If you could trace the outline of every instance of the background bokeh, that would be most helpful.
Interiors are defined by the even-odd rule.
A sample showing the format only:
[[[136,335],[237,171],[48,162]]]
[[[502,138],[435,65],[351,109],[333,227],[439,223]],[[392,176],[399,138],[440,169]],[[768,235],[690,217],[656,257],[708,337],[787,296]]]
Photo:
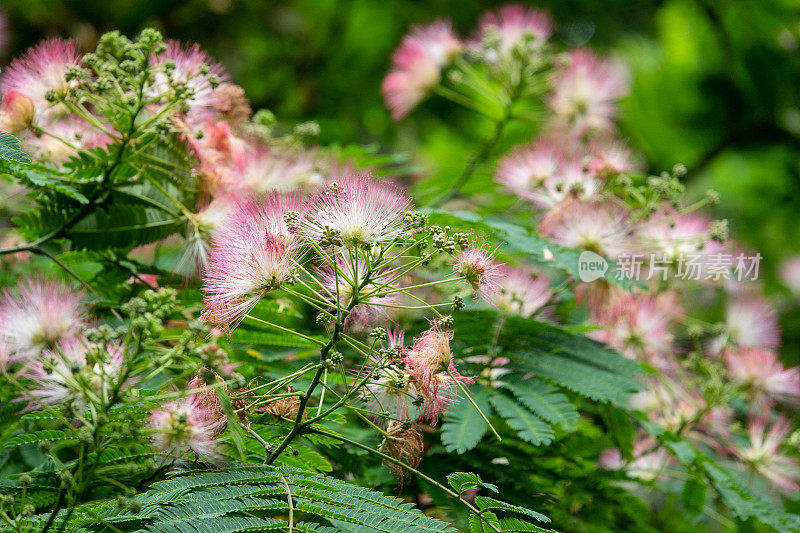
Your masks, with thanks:
[[[764,255],[763,274],[769,293],[783,313],[784,357],[795,362],[800,342],[797,301],[779,282],[776,273],[781,260],[800,251],[800,57],[798,53],[800,3],[790,0],[549,0],[534,4],[551,12],[559,25],[557,38],[570,45],[586,44],[624,58],[632,71],[632,93],[624,102],[621,128],[633,148],[645,156],[652,173],[682,162],[688,167],[687,186],[696,196],[713,187],[723,198],[714,215],[731,219],[732,236]],[[409,151],[415,142],[425,144],[419,152],[443,165],[463,162],[460,142],[472,135],[455,116],[450,122],[446,113],[435,119],[392,124],[378,92],[392,51],[410,25],[441,17],[449,17],[463,34],[473,27],[480,13],[501,2],[370,0],[295,0],[279,2],[256,0],[198,0],[180,3],[162,0],[1,0],[11,30],[4,61],[46,36],[76,37],[89,49],[101,33],[114,28],[131,35],[147,25],[159,28],[169,37],[197,42],[226,66],[233,79],[245,88],[255,108],[268,107],[284,121],[319,120],[322,143],[372,144],[382,151]]]

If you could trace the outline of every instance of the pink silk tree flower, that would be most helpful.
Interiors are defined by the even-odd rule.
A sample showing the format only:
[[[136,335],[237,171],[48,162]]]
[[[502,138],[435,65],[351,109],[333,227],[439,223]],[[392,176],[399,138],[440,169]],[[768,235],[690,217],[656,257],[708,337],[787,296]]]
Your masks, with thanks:
[[[554,293],[550,289],[550,282],[545,276],[536,274],[531,270],[519,268],[506,264],[500,264],[498,268],[501,275],[498,279],[496,288],[491,295],[491,303],[495,308],[504,313],[526,317],[530,317],[540,311],[550,300]]]
[[[164,93],[169,89],[171,82],[177,82],[184,83],[190,88],[191,94],[187,101],[188,107],[185,114],[187,125],[194,131],[199,130],[206,122],[215,118],[215,88],[219,82],[227,82],[229,78],[223,66],[212,59],[196,44],[181,43],[175,40],[169,40],[165,51],[157,56],[151,57],[152,65],[163,65],[168,61],[173,62],[175,67],[170,76],[163,71],[156,74],[151,90],[153,96]]]
[[[83,294],[53,281],[45,281],[34,278],[19,282],[15,290],[5,289],[0,300],[0,333],[10,351],[12,361],[21,361],[36,356],[42,349],[52,346],[60,341],[74,337],[86,326],[86,307]]]
[[[30,386],[21,393],[20,397],[29,401],[28,409],[37,409],[47,405],[69,404],[73,410],[79,413],[84,410],[89,392],[96,397],[108,396],[117,384],[124,359],[125,347],[119,344],[106,346],[105,352],[94,346],[96,352],[108,356],[103,360],[90,360],[88,353],[93,346],[86,338],[78,336],[60,341],[27,364],[17,376],[24,382],[29,382]],[[132,385],[135,380],[128,380],[124,385]]]
[[[454,405],[457,400],[457,381],[464,383],[471,383],[473,379],[459,374],[454,364],[449,344],[454,332],[443,330],[434,325],[415,340],[414,345],[403,350],[403,361],[406,365],[407,372],[412,376],[419,395],[424,399],[421,409],[420,416],[436,424],[441,413]]]
[[[153,431],[152,439],[155,445],[167,455],[179,456],[189,451],[193,452],[201,459],[212,459],[220,457],[216,438],[224,429],[227,422],[215,390],[200,392],[188,392],[186,397],[166,403],[161,409],[152,409],[148,424]],[[186,385],[189,391],[201,388],[207,384],[198,377],[196,377]]]
[[[780,344],[780,327],[777,313],[766,298],[758,294],[729,297],[726,307],[726,323],[728,334],[728,340],[736,345],[772,349],[777,348]]]
[[[305,203],[302,210],[303,214],[298,221],[299,232],[306,239],[328,245],[338,238],[345,246],[354,246],[389,242],[409,234],[409,229],[403,218],[411,203],[410,198],[398,188],[386,182],[379,182],[366,176],[353,176],[332,184],[311,197]],[[331,242],[324,242],[327,238]]]
[[[400,46],[393,52],[391,69],[383,81],[381,89],[387,108],[391,111],[392,120],[400,120],[419,104],[440,81],[442,68],[448,64],[461,50],[463,45],[453,31],[450,21],[439,20],[425,26],[416,26],[403,39]]]
[[[69,67],[74,67],[81,64],[77,42],[71,40],[51,39],[40,43],[29,49],[0,73],[0,90],[5,94],[12,91],[25,96],[31,100],[35,108],[35,120],[43,126],[65,114],[65,110],[47,101],[45,95],[50,91],[60,94],[64,93],[68,86],[65,76]]]
[[[779,449],[791,430],[791,423],[782,413],[768,430],[768,416],[760,415],[751,417],[748,426],[748,432],[750,441],[748,446],[735,449],[736,455],[742,460],[747,463],[750,468],[761,475],[783,493],[792,494],[800,490],[800,463],[797,458],[781,453]]]
[[[639,225],[636,229],[635,239],[641,248],[659,254],[666,259],[675,260],[701,254],[705,256],[723,251],[723,245],[711,238],[711,218],[704,213],[695,211],[690,213],[680,214],[673,212],[656,214],[647,221]]]
[[[747,347],[743,346],[726,349],[723,356],[726,365],[733,379],[749,389],[757,395],[765,395],[775,400],[800,406],[800,367],[785,369],[774,352],[766,349]]]
[[[473,241],[468,248],[460,251],[456,254],[453,267],[454,272],[464,277],[470,285],[477,296],[490,303],[498,290],[500,280],[504,277],[499,264],[494,258],[494,253],[489,251],[486,244],[481,245]]]
[[[239,191],[244,194],[259,195],[269,194],[275,191],[282,193],[290,193],[323,183],[323,175],[317,170],[315,161],[310,153],[302,152],[295,153],[290,151],[259,146],[247,151],[240,164],[229,168],[223,173],[222,184],[225,189]]]
[[[36,134],[30,130],[22,132],[20,139],[22,147],[26,151],[35,159],[48,162],[57,165],[64,163],[77,154],[77,150],[81,150],[105,146],[110,143],[112,139],[91,125],[79,118],[71,116],[64,116],[49,123],[41,134]]]
[[[628,215],[627,211],[612,203],[599,201],[582,201],[570,195],[544,216],[539,225],[541,234],[564,246],[584,250],[588,250],[613,259],[622,253],[631,250],[630,230],[627,219]]]
[[[551,83],[553,88],[547,103],[559,119],[566,121],[572,129],[584,133],[596,131],[605,132],[613,130],[613,121],[617,113],[616,102],[628,93],[628,77],[625,68],[619,63],[599,58],[587,49],[575,49],[567,53],[565,64],[554,72]]]
[[[567,157],[555,143],[548,139],[541,139],[525,146],[517,147],[499,161],[495,177],[496,181],[502,184],[511,192],[534,203],[538,208],[549,209],[554,207],[566,197],[571,194],[579,198],[590,198],[596,195],[601,188],[600,182],[591,174],[585,171],[579,158]]]
[[[516,4],[507,4],[482,15],[479,24],[478,34],[472,43],[472,46],[487,53],[487,60],[494,62],[509,55],[515,47],[529,46],[542,47],[554,32],[554,24],[550,16],[546,12]],[[487,44],[497,39],[496,47],[487,48]]]
[[[632,156],[631,150],[621,141],[612,141],[595,143],[590,146],[591,158],[588,167],[588,172],[599,179],[603,179],[632,171],[636,169],[637,165]]]
[[[285,216],[298,204],[294,198],[285,198],[273,193],[268,199],[247,201],[238,205],[229,223],[222,227],[212,241],[209,265],[204,275],[205,308],[201,317],[204,321],[218,326],[229,333],[239,324],[265,294],[280,287],[291,279],[295,260],[299,257],[300,248],[298,240],[290,233],[286,225]]]
[[[663,359],[671,357],[675,350],[671,328],[673,315],[671,311],[662,307],[655,296],[625,293],[612,316],[604,315],[598,325],[604,326],[604,329],[589,332],[589,337],[607,344],[627,357],[649,362],[657,367],[662,367]]]

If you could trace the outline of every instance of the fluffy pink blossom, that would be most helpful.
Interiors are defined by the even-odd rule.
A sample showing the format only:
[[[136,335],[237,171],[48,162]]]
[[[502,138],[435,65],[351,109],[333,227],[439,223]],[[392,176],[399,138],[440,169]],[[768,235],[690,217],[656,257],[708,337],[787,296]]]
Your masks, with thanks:
[[[591,147],[592,153],[588,169],[589,173],[601,179],[606,179],[607,177],[633,171],[636,167],[630,151],[623,142],[617,141],[598,144]]]
[[[51,90],[61,94],[67,87],[65,76],[67,69],[72,66],[78,66],[80,62],[77,42],[71,40],[51,39],[40,43],[29,49],[2,71],[0,75],[0,88],[4,94],[9,91],[15,91],[29,98],[33,103],[36,110],[36,119],[41,126],[63,114],[63,110],[47,101],[44,95]]]
[[[223,431],[227,422],[220,405],[216,391],[211,390],[197,393],[189,393],[186,397],[167,403],[160,409],[152,409],[148,424],[154,431],[152,438],[155,445],[169,455],[179,456],[189,451],[194,452],[198,458],[218,458],[218,443],[214,438]],[[197,376],[186,385],[190,391],[201,388],[207,384]]]
[[[424,400],[421,410],[420,416],[436,424],[441,413],[451,407],[457,400],[457,381],[471,383],[473,379],[459,374],[454,364],[449,344],[454,332],[443,330],[434,325],[415,340],[413,346],[404,350],[403,357],[407,372],[413,377],[418,394],[422,396]]]
[[[454,272],[464,277],[476,294],[487,302],[491,302],[498,290],[500,281],[504,276],[499,264],[494,258],[494,252],[490,252],[486,244],[480,245],[473,241],[470,247],[457,253],[453,267]]]
[[[684,385],[679,377],[654,376],[646,380],[647,388],[633,395],[630,400],[630,404],[634,408],[645,412],[650,420],[657,422],[671,430],[676,430],[695,417],[705,406],[706,402],[699,392]]]
[[[189,277],[204,272],[208,265],[210,249],[210,242],[219,232],[235,213],[243,200],[240,196],[232,193],[220,193],[214,197],[211,202],[194,215],[183,243],[183,253],[176,269]]]
[[[498,267],[500,275],[497,281],[497,289],[492,292],[490,301],[493,306],[504,313],[528,317],[532,316],[542,309],[550,300],[554,293],[550,289],[550,282],[545,276],[536,274],[530,270],[518,268],[506,264],[502,264]]]
[[[68,402],[76,411],[83,411],[86,401],[86,393],[85,388],[89,388],[94,395],[99,397],[108,396],[117,384],[124,357],[124,347],[120,345],[110,345],[106,347],[109,356],[105,362],[89,361],[88,351],[91,344],[84,337],[78,336],[59,341],[52,348],[48,348],[21,370],[18,377],[23,381],[29,382],[30,386],[21,393],[21,398],[29,400],[29,408],[40,408],[45,405],[60,405]],[[134,382],[129,379],[128,384]]]
[[[552,80],[553,89],[548,100],[549,107],[562,119],[567,121],[573,129],[581,132],[600,131],[609,131],[613,129],[613,120],[617,114],[616,101],[625,96],[628,91],[626,70],[622,65],[612,61],[602,59],[585,49],[574,49],[567,54],[564,66],[556,70]]]
[[[53,345],[60,341],[74,337],[86,324],[86,309],[83,294],[55,282],[30,279],[18,283],[16,290],[4,289],[0,302],[0,333],[12,355],[13,360],[24,360]]]
[[[222,83],[228,81],[228,76],[223,66],[213,60],[202,50],[198,44],[186,44],[173,40],[167,42],[167,50],[151,60],[154,65],[162,65],[167,61],[173,61],[176,67],[170,76],[163,72],[158,72],[151,88],[153,95],[162,94],[170,89],[170,80],[185,83],[191,90],[191,96],[187,102],[189,108],[186,114],[187,125],[193,130],[197,130],[215,116],[215,89],[211,81],[212,76],[217,77]],[[202,70],[202,65],[206,65],[208,70],[205,74]]]
[[[680,215],[674,212],[660,213],[652,217],[646,222],[637,227],[636,236],[637,242],[642,249],[656,253],[668,260],[676,260],[681,258],[691,260],[702,255],[698,263],[702,268],[703,274],[707,269],[708,256],[722,251],[724,246],[710,238],[711,218],[704,213],[696,211]]]
[[[671,356],[674,350],[672,334],[670,330],[672,315],[669,310],[663,308],[655,296],[645,295],[634,295],[627,292],[610,315],[604,315],[598,323],[605,329],[591,331],[588,336],[598,341],[606,343],[627,357],[634,359],[644,359],[660,367],[664,358]]]
[[[739,458],[746,462],[752,470],[760,474],[784,493],[792,494],[800,490],[800,463],[797,458],[786,455],[778,450],[791,429],[791,421],[781,414],[768,430],[768,418],[764,416],[756,416],[751,418],[748,425],[749,445],[735,451]]]
[[[619,448],[610,448],[602,451],[598,459],[598,466],[604,469],[614,470],[624,468],[630,478],[636,479],[647,482],[655,480],[661,473],[669,460],[669,454],[665,448],[660,447],[648,452],[656,442],[651,438],[645,438],[634,443],[633,460],[627,463],[623,459]]]
[[[210,194],[215,194],[222,181],[230,181],[229,173],[239,173],[247,160],[248,154],[247,142],[234,135],[229,124],[223,121],[207,121],[203,130],[203,136],[199,139],[192,134],[187,135],[188,143],[198,160],[199,166],[198,170],[203,178],[204,191]]]
[[[322,184],[323,176],[317,171],[314,159],[308,153],[295,153],[262,147],[258,147],[248,151],[241,164],[230,169],[223,175],[223,183],[227,189],[240,190],[246,193],[258,195],[277,191],[283,193],[290,193],[310,185]]]
[[[477,42],[481,43],[494,36],[499,37],[498,51],[501,56],[507,56],[515,46],[522,46],[531,43],[535,46],[540,47],[550,38],[554,30],[554,24],[551,18],[546,12],[516,4],[507,4],[494,11],[487,12],[480,18]]]
[[[592,198],[602,187],[596,178],[584,170],[579,159],[567,157],[553,141],[544,138],[526,146],[516,148],[499,161],[495,178],[510,191],[533,202],[538,208],[551,209],[568,195],[573,194],[580,198]]]
[[[205,307],[202,317],[206,322],[219,326],[229,332],[236,327],[266,293],[278,288],[292,276],[292,269],[299,252],[299,244],[286,225],[285,215],[296,207],[296,200],[274,194],[267,199],[242,202],[237,208],[229,223],[222,227],[213,239],[208,268],[204,275]]]
[[[386,182],[379,182],[366,176],[348,178],[332,184],[311,197],[304,205],[304,214],[298,222],[300,232],[306,238],[318,242],[333,230],[347,246],[388,242],[404,236],[409,232],[403,217],[412,202],[400,189]]]
[[[613,203],[597,201],[581,201],[569,195],[557,206],[545,215],[539,225],[541,234],[566,247],[592,251],[612,258],[631,249],[630,234],[626,211]]]
[[[723,357],[727,367],[733,379],[750,388],[757,394],[762,394],[783,402],[789,402],[797,404],[800,400],[800,368],[785,369],[774,352],[768,350],[743,346],[725,350]]]
[[[757,294],[729,297],[726,306],[726,323],[728,335],[728,341],[740,346],[758,347],[770,349],[777,348],[780,344],[780,327],[777,312],[763,296]]]
[[[387,107],[390,111],[393,119],[397,121],[406,115],[427,96],[430,90],[440,82],[442,69],[462,49],[462,43],[454,33],[450,22],[440,20],[426,26],[419,26],[412,28],[411,33],[404,37],[401,44],[393,53],[391,70],[383,81],[381,89]]]

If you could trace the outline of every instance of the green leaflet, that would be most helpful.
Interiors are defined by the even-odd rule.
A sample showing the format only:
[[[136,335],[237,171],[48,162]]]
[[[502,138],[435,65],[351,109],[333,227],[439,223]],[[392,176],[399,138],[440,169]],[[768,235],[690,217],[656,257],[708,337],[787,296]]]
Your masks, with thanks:
[[[508,384],[504,387],[511,391],[519,402],[539,417],[549,422],[567,427],[572,427],[578,421],[579,413],[566,396],[558,392],[556,387],[537,378],[525,380],[519,380]]]
[[[442,532],[456,532],[449,524],[426,516],[399,498],[388,496],[330,477],[285,466],[241,465],[218,471],[197,470],[183,473],[173,478],[155,483],[146,492],[135,497],[142,509],[136,514],[120,510],[114,501],[95,506],[90,510],[123,531],[144,530],[158,532],[190,531],[197,532],[235,532],[253,529],[287,529],[288,501],[286,486],[290,489],[295,515],[294,529],[298,531],[377,531],[392,533],[399,531]],[[78,509],[70,520],[69,528],[90,532],[104,531],[87,507]],[[46,518],[46,514],[30,518],[31,525],[40,525]]]
[[[484,482],[479,475],[471,472],[455,472],[447,476],[447,480],[449,484],[456,492],[460,494],[471,488],[480,487],[488,489],[496,493],[498,492],[498,487],[493,484]]]
[[[30,157],[24,152],[21,149],[20,141],[13,135],[7,132],[0,132],[0,160],[16,161],[23,163],[30,163]]]
[[[177,231],[183,223],[182,217],[172,215],[160,209],[121,204],[111,204],[107,210],[99,208],[80,220],[67,230],[67,234],[77,248],[92,249],[96,250],[110,248],[128,248],[157,241],[166,237]]]
[[[0,173],[10,174],[21,183],[36,190],[50,190],[64,195],[82,204],[88,204],[89,200],[76,186],[68,176],[62,175],[48,167],[21,161],[17,159],[4,159],[0,156]]]
[[[484,435],[488,426],[475,408],[463,397],[463,393],[459,390],[459,402],[445,415],[441,437],[442,443],[448,451],[455,451],[459,453],[463,453],[475,447]],[[474,387],[473,399],[476,403],[487,416],[490,411],[489,394],[485,389]]]
[[[491,403],[497,412],[512,428],[516,430],[521,438],[535,445],[546,445],[553,441],[554,434],[551,427],[545,422],[538,418],[525,408],[514,401],[503,395],[498,394],[491,397]]]

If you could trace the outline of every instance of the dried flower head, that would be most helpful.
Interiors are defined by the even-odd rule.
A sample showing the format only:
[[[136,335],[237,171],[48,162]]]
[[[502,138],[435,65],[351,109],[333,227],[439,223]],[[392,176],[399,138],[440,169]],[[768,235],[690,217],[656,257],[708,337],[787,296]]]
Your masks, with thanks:
[[[416,468],[420,463],[424,450],[424,443],[422,435],[412,427],[404,429],[403,425],[395,420],[389,423],[386,435],[379,445],[378,450],[412,468]],[[402,485],[404,474],[404,469],[396,464],[388,461],[384,459],[383,463],[394,473],[399,483]]]

